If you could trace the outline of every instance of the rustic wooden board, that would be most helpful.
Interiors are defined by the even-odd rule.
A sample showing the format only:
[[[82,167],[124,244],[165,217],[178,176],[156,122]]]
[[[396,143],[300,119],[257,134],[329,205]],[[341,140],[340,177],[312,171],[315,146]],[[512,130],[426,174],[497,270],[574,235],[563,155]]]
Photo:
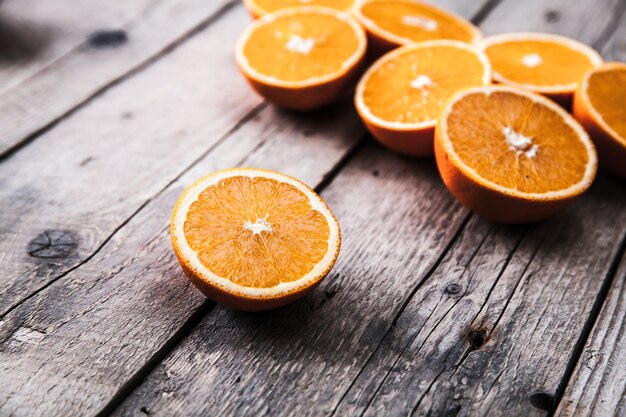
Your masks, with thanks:
[[[0,315],[90,257],[137,210],[172,181],[204,152],[216,144],[241,120],[262,102],[252,94],[235,67],[232,47],[239,33],[250,20],[241,6],[200,33],[164,59],[110,90],[22,150],[0,164],[0,255],[3,265],[11,265],[0,278]],[[64,232],[60,240],[47,243],[46,230]]]
[[[297,305],[259,318],[215,308],[177,349],[163,361],[117,411],[118,416],[141,412],[158,415],[256,415],[276,411],[307,415],[403,415],[413,410],[420,415],[431,409],[433,415],[472,410],[481,415],[497,409],[500,413],[545,415],[556,393],[612,260],[619,251],[619,243],[626,232],[625,193],[611,178],[602,176],[592,192],[576,206],[554,219],[528,228],[497,226],[474,218],[434,274],[414,291],[403,292],[399,300],[377,290],[376,282],[367,281],[379,298],[375,307],[368,305],[367,294],[344,288],[351,280],[370,280],[369,275],[341,263],[337,269],[342,278],[339,288],[325,282],[318,302],[325,307],[317,310],[313,299],[310,314]],[[357,247],[344,246],[344,251],[370,254],[358,257],[381,268],[379,279],[396,283],[383,255],[373,252],[388,245],[370,243],[369,217],[343,220],[352,229],[365,230]],[[352,167],[350,163],[323,195],[329,197]],[[587,42],[599,42],[604,35],[602,30],[588,34]],[[380,211],[358,200],[368,217]],[[345,184],[336,206],[352,195]],[[384,193],[391,200],[401,197],[390,189]],[[565,346],[562,351],[550,352],[550,345]],[[591,8],[579,8],[579,21]],[[607,19],[615,9],[607,8],[602,16]],[[402,251],[415,250],[409,241]],[[580,277],[589,277],[589,282],[580,282]],[[393,221],[401,231],[402,222]]]
[[[622,416],[626,414],[626,266],[626,257],[624,257],[616,274],[608,297],[605,301],[583,353],[580,357],[572,378],[558,409],[556,416],[586,416],[590,415],[607,416]]]
[[[588,415],[617,416],[626,415],[626,256],[619,265],[615,262],[618,268],[613,278],[613,284],[608,290],[608,295],[588,339],[560,403],[556,415],[561,416],[579,416]],[[626,61],[626,15],[624,15],[619,26],[602,52],[608,60]]]
[[[15,30],[4,34],[12,38],[5,41],[14,45],[6,50],[6,65],[0,60],[0,124],[2,131],[0,138],[0,159],[14,148],[37,135],[86,101],[148,63],[158,58],[191,33],[210,22],[212,16],[234,0],[191,1],[175,0],[152,2],[145,0],[115,2],[115,6],[103,1],[76,2],[62,1],[64,3],[29,0],[32,5],[30,9],[19,0],[19,6],[9,3],[8,15],[4,15],[4,3],[0,23],[11,22],[8,28],[0,29],[0,42],[4,31]],[[26,53],[20,42],[33,42],[32,48],[40,48],[41,58],[34,58],[31,65],[22,66],[19,53]],[[64,34],[74,27],[70,34]],[[28,18],[25,24],[19,23]]]

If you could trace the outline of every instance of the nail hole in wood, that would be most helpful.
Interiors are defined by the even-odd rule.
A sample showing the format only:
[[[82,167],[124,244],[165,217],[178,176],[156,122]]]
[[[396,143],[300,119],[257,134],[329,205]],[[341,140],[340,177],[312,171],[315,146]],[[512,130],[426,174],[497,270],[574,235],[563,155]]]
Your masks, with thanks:
[[[544,15],[546,22],[551,23],[558,22],[560,19],[560,14],[558,11],[552,10],[548,10]]]
[[[467,340],[470,346],[470,350],[476,350],[483,346],[486,340],[487,334],[487,330],[479,328],[477,329],[470,329],[467,335]]]
[[[149,415],[150,413],[148,409],[145,406],[140,408],[140,412],[146,415]]]
[[[380,174],[381,173],[377,170],[373,170],[372,173],[372,174],[374,177],[378,177]]]
[[[241,377],[239,376],[237,376],[235,380],[236,385],[237,384],[241,382]]]
[[[451,295],[458,294],[461,290],[461,286],[455,283],[449,283],[445,288],[445,292]]]
[[[93,47],[97,48],[116,47],[123,45],[128,42],[128,37],[126,32],[122,30],[101,30],[93,33],[89,36],[89,44]]]
[[[76,248],[78,244],[78,240],[75,234],[68,230],[49,229],[37,235],[34,239],[30,241],[27,247],[27,251],[30,256],[38,258],[43,258],[47,259],[52,258],[63,258],[69,256]]]
[[[548,411],[552,411],[554,407],[554,397],[550,394],[543,392],[539,391],[531,394],[529,398],[529,402],[535,407],[542,410]]]

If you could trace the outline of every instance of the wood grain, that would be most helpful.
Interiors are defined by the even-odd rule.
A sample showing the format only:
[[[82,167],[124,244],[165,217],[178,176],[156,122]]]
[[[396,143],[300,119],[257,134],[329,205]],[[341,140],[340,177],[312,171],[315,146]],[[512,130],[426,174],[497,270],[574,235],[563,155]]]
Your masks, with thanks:
[[[110,90],[0,165],[0,262],[8,266],[0,279],[0,315],[90,257],[137,210],[172,181],[204,152],[217,143],[243,118],[261,104],[261,100],[250,91],[235,67],[232,45],[249,19],[242,7],[238,7],[161,60],[125,82]],[[62,257],[33,256],[28,249],[30,243],[47,230],[63,231],[71,235],[76,242],[75,249]]]
[[[557,411],[556,416],[587,416],[591,415],[606,416],[621,416],[626,415],[626,257],[624,257],[618,270],[598,318]]]
[[[0,30],[0,47],[3,35],[11,46],[4,51],[6,60],[0,62],[0,122],[3,131],[0,137],[0,158],[22,143],[29,140],[86,101],[161,55],[191,32],[202,26],[229,1],[225,0],[193,1],[172,0],[157,2],[138,0],[111,3],[104,1],[73,2],[69,1],[55,2],[29,0],[30,9],[20,0],[8,3],[8,15],[3,14],[0,23],[10,23]],[[32,53],[33,57],[20,58],[20,54]],[[33,42],[31,46],[20,45],[19,42]],[[24,66],[23,59],[32,61]],[[37,50],[28,52],[29,47]]]

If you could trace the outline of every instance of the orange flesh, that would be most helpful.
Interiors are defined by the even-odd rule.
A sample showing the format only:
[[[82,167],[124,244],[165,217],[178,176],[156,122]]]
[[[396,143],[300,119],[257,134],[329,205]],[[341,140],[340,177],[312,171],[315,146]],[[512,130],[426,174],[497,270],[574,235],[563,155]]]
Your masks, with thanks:
[[[458,18],[424,4],[408,1],[390,0],[368,2],[361,6],[361,13],[376,24],[380,28],[395,35],[415,41],[422,41],[440,39],[447,39],[471,42],[475,34],[469,27],[460,23]]]
[[[449,46],[435,46],[426,48],[419,48],[408,51],[388,61],[380,67],[367,79],[363,93],[364,103],[374,115],[388,122],[415,123],[435,120],[439,115],[446,99],[455,92],[463,88],[482,85],[485,69],[483,64],[476,55],[469,51]]]
[[[260,26],[253,32],[244,45],[243,52],[250,66],[262,75],[273,77],[285,81],[302,81],[335,73],[343,69],[345,63],[355,52],[359,46],[359,39],[353,27],[345,21],[330,15],[314,13],[304,13],[296,15],[283,16],[268,24]]]
[[[526,97],[506,92],[494,92],[488,96],[482,93],[471,93],[456,102],[447,118],[448,136],[456,153],[460,159],[481,177],[501,186],[527,193],[543,193],[565,189],[582,181],[589,158],[587,149],[574,129],[565,123],[558,113],[542,104],[537,103]],[[504,132],[507,127],[531,140],[532,142],[518,148],[512,147]],[[536,145],[534,156],[531,149]]]
[[[578,83],[586,72],[595,67],[591,59],[583,53],[554,42],[534,40],[522,40],[518,41],[509,41],[487,47],[486,52],[491,62],[494,72],[509,81],[519,84],[524,84],[536,86],[554,86]],[[526,58],[527,65],[523,64]]]
[[[303,277],[322,259],[327,251],[330,228],[324,216],[312,208],[307,196],[294,186],[271,179],[256,177],[237,176],[225,179],[201,192],[197,200],[190,206],[184,226],[184,236],[192,250],[197,253],[199,261],[212,272],[237,284],[249,287],[272,287],[282,282],[294,281]],[[263,224],[263,218],[272,230],[252,231],[249,226]]]
[[[599,113],[606,124],[615,132],[619,135],[622,141],[626,142],[626,66],[623,67],[604,71],[599,71],[592,74],[589,79],[587,93],[592,107]]]
[[[254,3],[261,9],[268,13],[271,13],[280,10],[292,7],[305,6],[316,6],[327,7],[343,11],[350,9],[354,5],[354,0],[256,0]]]

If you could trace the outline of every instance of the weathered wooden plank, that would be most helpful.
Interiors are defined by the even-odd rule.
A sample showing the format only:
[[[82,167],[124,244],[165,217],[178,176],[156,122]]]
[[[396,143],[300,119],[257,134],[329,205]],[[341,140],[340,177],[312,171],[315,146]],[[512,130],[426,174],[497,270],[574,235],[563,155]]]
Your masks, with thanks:
[[[553,33],[574,38],[601,48],[603,45],[594,45],[597,41],[602,39],[607,29],[611,30],[614,20],[622,14],[625,6],[623,0],[576,1],[560,0],[503,0],[487,17],[481,24],[481,28],[486,35],[506,32],[525,31],[535,31]]]
[[[626,415],[626,257],[624,257],[614,279],[613,285],[610,289],[608,297],[605,301],[600,315],[597,320],[557,411],[556,416],[621,416]]]
[[[626,256],[619,265],[613,280],[613,285],[609,288],[607,297],[577,363],[556,413],[557,416],[584,416],[588,415],[617,416],[626,415],[626,283]],[[609,60],[626,60],[626,15],[623,15],[619,26],[603,50],[603,55]]]
[[[107,4],[97,0],[86,0],[78,2],[67,0],[60,0],[53,2],[38,0],[3,0],[0,19],[0,93],[16,86],[70,52],[85,41],[97,30],[121,29],[150,6],[151,0],[132,0]]]
[[[333,207],[341,212],[342,202],[362,208],[341,219],[347,237],[356,232],[361,240],[357,246],[343,245],[351,257],[336,268],[342,282],[336,286],[327,281],[311,302],[311,312],[297,305],[255,318],[216,308],[116,411],[116,415],[132,415],[140,411],[157,415],[251,415],[284,413],[298,415],[398,415],[413,411],[423,415],[429,407],[434,415],[457,412],[487,414],[490,409],[509,414],[545,414],[545,410],[530,406],[529,396],[538,407],[556,390],[612,257],[618,252],[618,243],[626,231],[625,192],[610,178],[602,177],[589,196],[557,218],[530,228],[501,227],[474,218],[443,263],[412,298],[405,291],[398,300],[382,292],[356,264],[380,265],[379,279],[394,282],[396,275],[379,251],[390,245],[371,243],[372,218],[387,218],[361,200],[357,200],[342,181],[352,168],[351,163],[323,195],[341,195]],[[544,337],[564,348],[562,352],[546,352],[547,361],[538,360],[533,348],[543,355]],[[553,306],[545,313],[548,326],[540,325],[541,315],[533,311],[547,304]],[[367,294],[352,289],[364,279],[371,287]],[[602,35],[602,30],[582,36],[592,42]],[[379,298],[375,307],[362,300],[374,296]],[[388,199],[401,198],[392,190],[384,190]],[[577,8],[580,20],[591,8]],[[413,242],[402,246],[405,253],[414,249]],[[605,8],[605,19],[616,9]],[[394,219],[397,229],[402,230],[404,224]],[[529,350],[518,347],[529,340]],[[581,282],[577,273],[590,280]],[[441,382],[453,377],[453,383]],[[402,212],[403,203],[395,207]]]
[[[85,260],[143,204],[160,191],[204,152],[219,141],[236,123],[261,103],[238,74],[233,57],[233,45],[239,33],[250,20],[240,5],[220,20],[157,63],[106,93],[0,165],[0,258],[5,266],[0,282],[0,316],[10,308]],[[63,232],[66,240],[74,245],[59,245],[48,241],[47,230]],[[68,249],[55,252],[55,248]]]
[[[7,4],[8,12],[1,22],[7,21],[15,34],[6,41],[12,45],[5,53],[8,58],[0,63],[0,78],[4,78],[0,86],[0,125],[2,132],[0,139],[0,157],[22,143],[102,90],[107,88],[168,49],[202,25],[230,1],[224,0],[202,1],[167,0],[155,3],[143,0],[116,3],[92,1],[79,3],[66,1],[62,3],[30,0],[30,9],[20,0]],[[41,58],[33,58],[33,63],[24,65],[21,53],[41,54]],[[32,42],[35,50],[28,52],[20,42]],[[106,34],[111,28],[120,31]]]

